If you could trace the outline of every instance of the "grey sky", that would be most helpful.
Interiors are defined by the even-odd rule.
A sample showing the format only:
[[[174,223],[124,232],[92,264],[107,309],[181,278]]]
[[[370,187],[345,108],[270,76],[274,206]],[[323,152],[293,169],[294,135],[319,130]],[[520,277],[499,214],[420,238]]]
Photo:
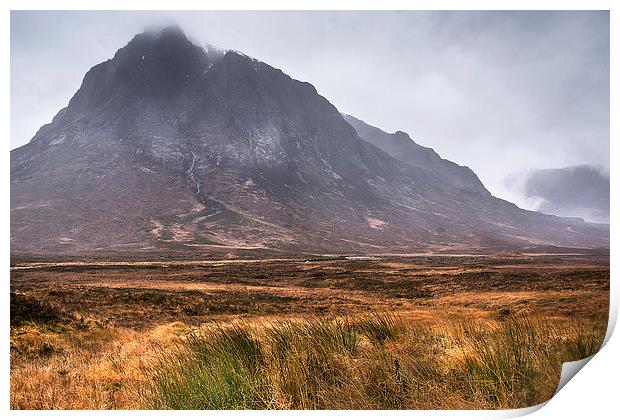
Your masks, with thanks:
[[[340,110],[388,131],[406,130],[417,143],[434,148],[443,157],[471,167],[493,194],[527,207],[529,203],[505,186],[504,177],[533,168],[551,168],[579,164],[592,164],[609,169],[609,13],[603,12],[129,12],[11,12],[11,149],[27,143],[40,126],[50,121],[57,111],[66,105],[90,67],[113,56],[114,52],[150,24],[177,22],[194,41],[241,51],[281,69],[293,77],[311,83]]]

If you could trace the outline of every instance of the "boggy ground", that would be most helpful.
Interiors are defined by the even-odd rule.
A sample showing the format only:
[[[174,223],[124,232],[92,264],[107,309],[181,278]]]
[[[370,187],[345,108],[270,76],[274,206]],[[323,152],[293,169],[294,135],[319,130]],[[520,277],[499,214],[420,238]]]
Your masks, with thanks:
[[[194,262],[21,264],[11,270],[11,407],[16,408],[516,408],[540,403],[551,397],[558,381],[561,362],[587,356],[597,350],[605,333],[609,295],[609,255],[592,253],[586,255],[386,256],[363,260],[339,259]]]

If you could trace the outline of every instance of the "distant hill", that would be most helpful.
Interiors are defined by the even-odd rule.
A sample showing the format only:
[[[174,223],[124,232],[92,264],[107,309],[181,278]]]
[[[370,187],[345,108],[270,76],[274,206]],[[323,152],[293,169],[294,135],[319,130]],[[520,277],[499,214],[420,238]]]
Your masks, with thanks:
[[[558,169],[547,169],[532,171],[528,176],[524,186],[524,192],[529,197],[543,199],[538,209],[542,212],[562,216],[570,216],[579,217],[592,222],[609,223],[610,211],[610,182],[609,175],[593,167],[586,165],[574,166]]]

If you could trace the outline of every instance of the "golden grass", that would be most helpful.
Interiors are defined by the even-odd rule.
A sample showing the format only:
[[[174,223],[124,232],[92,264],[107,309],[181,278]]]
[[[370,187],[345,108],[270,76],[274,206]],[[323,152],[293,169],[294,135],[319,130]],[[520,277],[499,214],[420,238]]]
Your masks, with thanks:
[[[442,256],[395,260],[287,262],[277,260],[219,264],[186,263],[167,268],[168,263],[151,266],[72,266],[19,269],[11,272],[11,408],[19,409],[255,408],[260,409],[313,408],[387,408],[391,409],[512,408],[537,404],[549,398],[557,386],[562,362],[592,355],[599,347],[605,332],[609,295],[608,255],[526,257],[518,256],[473,257],[455,260]]]
[[[173,323],[160,326],[141,333],[126,329],[109,326],[100,327],[92,324],[85,327],[51,330],[41,325],[27,325],[13,329],[11,336],[11,407],[17,409],[125,409],[140,408],[139,391],[148,380],[144,373],[155,363],[162,348],[178,340],[177,332],[186,327],[181,324]]]
[[[448,409],[515,408],[538,404],[550,398],[557,385],[562,362],[587,357],[599,348],[605,332],[606,321],[585,323],[566,319],[514,317],[499,319],[462,316],[446,321],[421,321],[406,314],[381,314],[368,316],[289,319],[283,317],[255,322],[237,321],[191,327],[181,323],[170,323],[140,332],[82,320],[56,325],[27,323],[13,328],[11,334],[11,407],[15,409],[101,409],[180,408],[333,409]]]

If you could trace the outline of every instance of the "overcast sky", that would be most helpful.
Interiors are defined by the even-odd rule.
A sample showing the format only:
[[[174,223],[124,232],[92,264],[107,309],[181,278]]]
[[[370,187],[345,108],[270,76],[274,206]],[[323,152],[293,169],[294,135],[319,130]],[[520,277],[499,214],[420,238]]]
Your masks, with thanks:
[[[11,149],[27,143],[41,125],[50,122],[55,113],[66,105],[90,67],[109,58],[147,25],[177,22],[195,42],[238,50],[275,66],[296,79],[310,82],[342,112],[348,113],[390,132],[400,130],[408,132],[417,143],[434,148],[441,156],[472,168],[493,194],[527,207],[528,203],[506,187],[505,177],[534,168],[554,168],[577,164],[590,164],[609,169],[609,14],[605,12],[60,12],[11,12]]]

